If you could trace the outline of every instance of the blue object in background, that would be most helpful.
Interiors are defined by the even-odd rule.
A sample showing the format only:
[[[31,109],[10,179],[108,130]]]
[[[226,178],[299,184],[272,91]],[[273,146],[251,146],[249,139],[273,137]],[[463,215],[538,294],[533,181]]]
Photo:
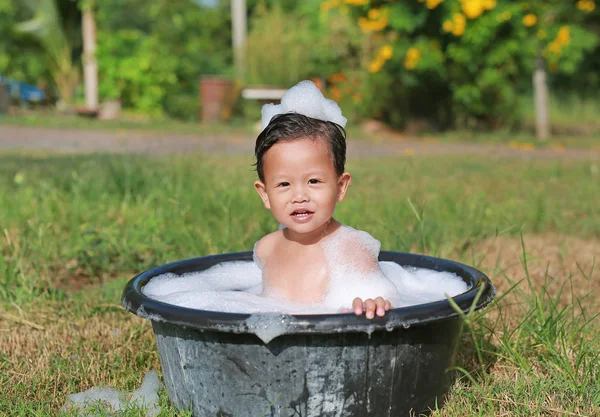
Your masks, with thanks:
[[[39,102],[44,100],[46,96],[44,91],[32,85],[17,81],[9,79],[5,77],[0,75],[0,84],[4,84],[8,86],[9,89],[9,93],[12,98],[30,103],[34,103]]]

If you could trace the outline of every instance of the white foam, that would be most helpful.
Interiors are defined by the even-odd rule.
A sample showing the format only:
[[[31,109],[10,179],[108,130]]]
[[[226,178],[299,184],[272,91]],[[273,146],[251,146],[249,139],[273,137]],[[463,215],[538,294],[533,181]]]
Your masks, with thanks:
[[[324,252],[329,280],[329,286],[323,302],[326,307],[333,310],[351,306],[354,299],[358,297],[364,299],[381,297],[390,301],[393,306],[399,306],[399,292],[391,280],[384,274],[377,261],[381,243],[366,232],[354,229],[346,226],[341,226],[332,237],[323,241],[322,245]]]
[[[128,400],[128,394],[110,387],[94,387],[82,392],[68,395],[67,400],[61,411],[76,410],[82,411],[77,415],[84,416],[90,416],[89,409],[92,407],[97,407],[110,413],[119,412],[133,407],[145,410],[147,417],[156,417],[160,411],[158,391],[163,388],[156,371],[148,371],[144,377],[140,388],[132,393]],[[105,415],[100,410],[98,415]]]
[[[375,273],[367,275],[355,274],[342,279],[332,278],[329,291],[323,303],[307,305],[290,303],[280,299],[268,298],[260,295],[261,281],[261,273],[257,265],[251,261],[243,262],[237,261],[220,264],[204,271],[182,275],[166,274],[154,278],[141,290],[145,295],[166,303],[195,309],[236,313],[275,313],[300,314],[337,313],[342,307],[350,308],[352,300],[358,296],[364,298],[383,296],[391,301],[394,308],[416,305],[445,299],[446,295],[454,296],[467,291],[467,284],[453,273],[410,268],[405,268],[393,262],[378,262],[382,274]],[[209,288],[208,283],[214,283],[216,288]],[[217,282],[217,276],[227,282]],[[152,283],[151,291],[146,290]]]
[[[158,374],[154,371],[149,371],[144,377],[140,388],[132,393],[130,400],[130,404],[146,410],[147,417],[154,417],[158,415],[160,411],[158,391],[162,388],[162,384],[159,379]]]
[[[336,123],[342,127],[346,126],[347,120],[342,114],[341,109],[335,101],[325,98],[321,92],[312,81],[306,80],[300,82],[288,90],[283,96],[279,105],[271,104],[264,105],[261,111],[262,117],[262,129],[264,129],[275,115],[291,112],[297,113],[320,120],[329,121]]]

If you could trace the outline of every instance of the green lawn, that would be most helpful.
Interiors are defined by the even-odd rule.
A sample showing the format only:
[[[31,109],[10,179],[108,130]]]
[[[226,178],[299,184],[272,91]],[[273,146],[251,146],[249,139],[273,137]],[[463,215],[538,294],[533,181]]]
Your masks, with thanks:
[[[129,391],[138,388],[145,370],[160,369],[150,325],[120,308],[120,294],[125,284],[135,273],[166,262],[202,255],[251,249],[255,241],[277,226],[254,193],[252,159],[218,157],[59,156],[0,154],[0,413],[12,416],[54,416],[69,394],[102,384]],[[382,249],[420,252],[454,259],[480,267],[499,288],[499,299],[482,313],[469,316],[456,370],[460,377],[453,386],[447,404],[434,416],[499,415],[597,415],[600,409],[600,342],[593,314],[600,312],[600,292],[593,262],[600,249],[600,210],[597,199],[599,178],[598,162],[492,159],[464,156],[350,160],[348,168],[355,178],[346,200],[336,209],[336,217],[344,223],[370,232],[382,242]],[[170,408],[164,391],[162,416],[183,415]],[[141,415],[135,409],[123,415]]]
[[[14,115],[0,115],[0,125],[5,125],[73,129],[127,130],[162,132],[169,134],[223,134],[242,133],[255,134],[252,121],[236,120],[227,124],[203,124],[195,122],[172,119],[165,117],[155,117],[144,115],[130,114],[124,114],[121,120],[98,120],[82,116],[63,114],[49,110],[47,111],[29,111]]]

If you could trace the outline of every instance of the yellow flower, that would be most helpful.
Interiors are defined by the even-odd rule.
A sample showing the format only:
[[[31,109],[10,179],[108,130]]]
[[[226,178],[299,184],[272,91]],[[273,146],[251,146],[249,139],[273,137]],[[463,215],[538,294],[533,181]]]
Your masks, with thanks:
[[[413,69],[418,65],[421,55],[421,51],[414,47],[410,47],[412,48],[409,48],[404,59],[404,65],[408,70],[412,70]]]
[[[344,0],[345,3],[351,5],[356,6],[367,5],[369,2],[369,0]]]
[[[320,9],[322,12],[326,12],[340,5],[341,4],[341,0],[325,0],[327,1],[323,1],[320,5]]]
[[[426,7],[431,10],[436,8],[443,0],[426,0]]]
[[[452,32],[454,25],[452,21],[445,21],[443,24],[443,30],[446,32]]]
[[[453,21],[455,25],[466,25],[466,20],[465,16],[459,13],[455,13],[453,16]]]
[[[495,8],[497,3],[496,0],[483,0],[483,5],[484,9],[489,10],[491,10]]]
[[[534,14],[530,13],[523,17],[523,24],[528,27],[534,26],[537,22],[537,18]]]
[[[378,54],[379,57],[384,60],[388,60],[392,57],[393,53],[393,49],[392,49],[391,45],[387,44],[381,47]]]
[[[368,18],[372,20],[378,19],[380,16],[380,10],[378,9],[373,8],[368,11]]]
[[[568,26],[564,26],[559,29],[559,31],[556,37],[556,41],[560,46],[565,45],[570,43],[570,29]]]
[[[552,41],[548,46],[548,50],[554,54],[555,55],[559,56],[561,52],[562,45],[561,45],[555,41]]]
[[[593,0],[579,0],[576,5],[577,5],[577,8],[584,12],[588,13],[592,12],[595,8],[595,4]]]
[[[452,33],[456,36],[460,36],[464,33],[466,25],[466,20],[465,16],[459,13],[455,13],[453,16],[453,24]]]
[[[483,13],[484,9],[484,3],[480,0],[461,0],[463,13],[470,19],[474,19],[478,17]]]
[[[388,24],[388,16],[387,9],[383,8],[378,9],[373,9],[369,10],[368,14],[368,18],[360,17],[358,21],[359,26],[364,33],[376,32],[384,29]]]
[[[376,59],[370,63],[368,68],[369,72],[374,73],[375,73],[380,71],[384,63],[383,60],[376,58],[378,59]]]
[[[465,31],[465,27],[463,26],[457,26],[459,25],[455,26],[452,32],[455,36],[459,36],[463,35]]]

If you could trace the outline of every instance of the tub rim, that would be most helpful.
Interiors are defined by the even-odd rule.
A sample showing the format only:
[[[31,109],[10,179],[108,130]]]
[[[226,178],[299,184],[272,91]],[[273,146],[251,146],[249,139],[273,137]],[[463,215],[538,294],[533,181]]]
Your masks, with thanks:
[[[326,314],[298,314],[264,313],[243,314],[194,309],[165,303],[151,298],[142,293],[141,288],[153,277],[166,273],[174,273],[180,275],[187,272],[201,271],[222,262],[241,261],[252,261],[252,251],[243,251],[198,257],[172,262],[149,269],[137,275],[128,282],[122,294],[122,305],[128,311],[140,317],[154,321],[166,322],[195,329],[237,333],[256,333],[266,326],[275,324],[282,327],[281,334],[335,333],[350,332],[371,332],[381,330],[391,331],[397,328],[407,328],[461,316],[446,299],[438,301],[406,307],[394,308],[387,312],[385,316],[368,319],[364,315],[358,316],[352,313]],[[496,291],[489,278],[477,269],[455,261],[424,255],[390,251],[380,251],[379,261],[391,261],[401,265],[455,273],[471,286],[467,291],[451,298],[464,314],[473,309],[478,310],[488,305],[496,295]]]

